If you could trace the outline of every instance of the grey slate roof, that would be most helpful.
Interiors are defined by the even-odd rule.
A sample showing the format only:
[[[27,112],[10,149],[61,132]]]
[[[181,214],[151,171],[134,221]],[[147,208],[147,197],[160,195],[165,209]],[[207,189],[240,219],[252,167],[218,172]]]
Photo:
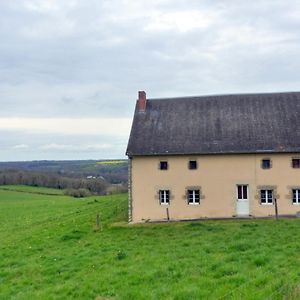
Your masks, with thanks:
[[[246,94],[234,95],[210,96],[160,99],[151,99],[147,100],[146,112],[139,112],[136,107],[126,155],[130,156],[141,155],[193,154],[244,153],[285,152],[300,152],[300,92],[287,93]]]

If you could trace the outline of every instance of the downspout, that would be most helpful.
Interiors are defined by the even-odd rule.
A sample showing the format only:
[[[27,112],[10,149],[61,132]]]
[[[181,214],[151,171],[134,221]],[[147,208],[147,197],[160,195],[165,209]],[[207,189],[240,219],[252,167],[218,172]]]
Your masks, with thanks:
[[[132,221],[132,187],[132,158],[130,157],[128,157],[128,222],[131,223]]]

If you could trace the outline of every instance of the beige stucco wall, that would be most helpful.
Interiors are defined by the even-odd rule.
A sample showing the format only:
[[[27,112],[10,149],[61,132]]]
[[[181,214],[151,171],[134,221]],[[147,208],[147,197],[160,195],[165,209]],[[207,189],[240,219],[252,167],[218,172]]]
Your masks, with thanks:
[[[279,213],[281,215],[293,215],[300,210],[300,205],[292,205],[291,192],[291,187],[300,187],[300,169],[292,169],[291,164],[291,158],[300,156],[293,154],[272,154],[268,155],[252,154],[242,154],[238,155],[212,155],[190,156],[148,157],[132,157],[131,162],[132,173],[131,182],[131,198],[132,222],[167,220],[166,207],[169,208],[170,219],[174,220],[207,218],[230,217],[236,216],[237,191],[235,187],[239,184],[247,184],[249,188],[250,214],[255,217],[269,216],[274,215],[274,205],[268,206],[260,205],[259,192],[259,186],[275,186]],[[186,187],[197,186],[201,187],[202,198],[200,205],[188,206],[186,198]],[[170,205],[166,206],[159,205],[158,193],[159,189],[169,189],[171,193]],[[261,169],[261,162],[262,158],[270,158],[272,163],[271,169]],[[197,159],[198,165],[197,170],[188,170],[188,161]],[[159,170],[159,160],[168,160],[169,170]]]

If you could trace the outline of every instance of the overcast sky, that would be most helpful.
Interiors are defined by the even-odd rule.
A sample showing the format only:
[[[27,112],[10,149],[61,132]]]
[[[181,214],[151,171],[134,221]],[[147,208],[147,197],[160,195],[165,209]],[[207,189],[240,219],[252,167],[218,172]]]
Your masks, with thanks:
[[[214,94],[257,92],[300,91],[300,1],[290,0],[273,0],[251,1],[231,0],[215,1],[181,0],[0,0],[0,160],[81,159],[124,158],[136,98],[138,90],[145,90],[149,98]]]

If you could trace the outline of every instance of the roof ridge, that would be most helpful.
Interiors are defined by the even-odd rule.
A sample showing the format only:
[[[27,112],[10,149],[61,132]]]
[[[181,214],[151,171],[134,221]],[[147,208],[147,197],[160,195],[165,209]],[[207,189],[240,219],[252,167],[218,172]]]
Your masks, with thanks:
[[[201,95],[195,96],[197,95],[189,96],[180,96],[172,97],[152,98],[147,98],[147,100],[166,100],[189,99],[207,98],[214,97],[219,97],[246,96],[275,95],[280,95],[295,94],[299,94],[300,92],[300,91],[290,91],[288,92],[271,92],[247,93],[239,93],[219,94],[213,94]]]

